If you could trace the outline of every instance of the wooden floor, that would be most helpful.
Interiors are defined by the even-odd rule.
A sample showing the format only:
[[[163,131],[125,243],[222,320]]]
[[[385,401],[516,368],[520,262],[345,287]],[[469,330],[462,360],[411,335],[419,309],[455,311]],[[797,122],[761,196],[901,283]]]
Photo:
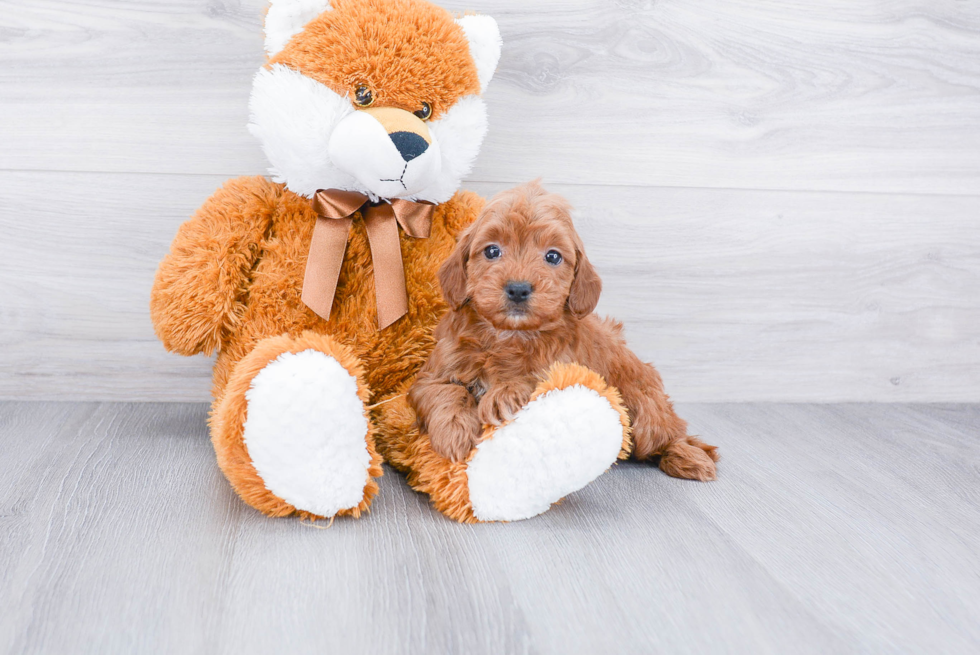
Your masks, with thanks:
[[[269,520],[238,502],[216,468],[205,430],[206,406],[199,404],[6,403],[0,405],[0,647],[3,653],[631,653],[973,653],[980,652],[980,484],[980,405],[906,405],[681,404],[680,409],[703,438],[722,447],[721,480],[706,485],[673,480],[644,465],[624,463],[540,518],[513,524],[459,526],[433,511],[396,473],[388,470],[370,516],[317,529],[293,520]]]

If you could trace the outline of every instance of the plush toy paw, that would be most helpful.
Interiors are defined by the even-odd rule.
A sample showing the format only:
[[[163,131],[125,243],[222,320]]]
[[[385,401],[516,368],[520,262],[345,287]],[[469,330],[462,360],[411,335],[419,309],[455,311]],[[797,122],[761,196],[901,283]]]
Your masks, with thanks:
[[[212,437],[222,470],[242,498],[256,509],[275,516],[294,514],[314,518],[348,514],[360,515],[378,489],[373,479],[381,474],[380,461],[375,451],[364,403],[367,397],[358,362],[348,351],[323,335],[307,333],[297,339],[284,336],[263,340],[238,365],[212,418]]]
[[[455,462],[445,459],[433,451],[427,435],[418,433],[414,425],[414,414],[406,402],[397,401],[384,405],[385,423],[399,431],[399,440],[385,453],[393,464],[406,471],[411,486],[430,495],[435,507],[448,516],[462,522],[511,521],[529,518],[547,511],[553,503],[585,486],[604,472],[619,458],[625,458],[629,451],[629,429],[628,416],[617,391],[607,385],[598,374],[581,365],[555,365],[513,420],[499,427],[487,427],[480,442],[465,461]]]
[[[608,398],[589,386],[576,384],[539,394],[519,411],[512,421],[496,429],[477,446],[467,468],[470,502],[474,516],[481,521],[508,521],[529,518],[543,513],[563,497],[584,487],[604,472],[615,462],[623,448],[623,427],[617,407]]]

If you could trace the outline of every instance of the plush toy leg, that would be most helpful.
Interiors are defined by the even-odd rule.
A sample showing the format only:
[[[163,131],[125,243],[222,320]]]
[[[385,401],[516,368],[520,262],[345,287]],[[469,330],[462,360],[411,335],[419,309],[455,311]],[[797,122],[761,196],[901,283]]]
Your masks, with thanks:
[[[369,392],[364,383],[362,368],[356,356],[327,336],[308,332],[297,338],[281,336],[264,339],[236,365],[222,397],[215,402],[211,418],[211,434],[219,465],[239,496],[250,505],[271,516],[297,515],[312,519],[345,515],[360,516],[379,489],[374,479],[382,474],[366,408]]]
[[[627,458],[630,446],[628,416],[617,391],[607,385],[599,375],[581,365],[555,365],[526,405],[512,421],[498,428],[487,428],[481,441],[465,461],[452,463],[433,452],[427,435],[419,433],[414,424],[414,413],[403,398],[395,398],[382,406],[383,422],[391,432],[385,455],[392,464],[407,472],[410,485],[430,496],[436,508],[448,516],[461,522],[510,521],[529,518],[547,511],[554,502],[585,486],[604,472],[619,458]]]

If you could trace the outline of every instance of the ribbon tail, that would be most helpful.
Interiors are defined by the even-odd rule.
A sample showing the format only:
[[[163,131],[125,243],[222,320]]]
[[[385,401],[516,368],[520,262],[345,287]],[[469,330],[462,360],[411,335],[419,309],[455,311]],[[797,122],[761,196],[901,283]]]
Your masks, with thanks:
[[[370,247],[374,273],[379,329],[384,329],[408,312],[408,300],[397,220],[390,205],[383,204],[372,208],[366,212],[365,225]]]
[[[302,291],[302,301],[318,315],[324,319],[329,320],[338,281],[344,257],[350,227],[352,222],[352,218],[325,218],[321,216],[317,219],[312,236]]]

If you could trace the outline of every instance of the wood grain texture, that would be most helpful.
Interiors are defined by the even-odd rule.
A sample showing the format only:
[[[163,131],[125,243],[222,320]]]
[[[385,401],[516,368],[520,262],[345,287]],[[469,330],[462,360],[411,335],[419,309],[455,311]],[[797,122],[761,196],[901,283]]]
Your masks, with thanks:
[[[633,348],[659,366],[674,398],[693,401],[792,400],[970,401],[980,397],[980,351],[975,328],[980,316],[979,198],[551,185],[576,205],[576,222],[606,287],[598,311],[623,319]],[[0,173],[0,192],[11,212],[0,217],[0,232],[6,236],[0,261],[0,397],[136,400],[207,400],[211,361],[167,354],[153,335],[147,309],[154,271],[179,225],[223,180],[219,177],[59,173]],[[503,185],[475,184],[470,187],[489,196]],[[58,203],[37,203],[56,188]]]
[[[488,94],[492,131],[472,179],[516,183],[543,174],[565,183],[973,194],[980,188],[980,4],[953,0],[807,1],[591,0],[587,1],[453,0],[447,8],[488,12],[498,19],[506,44],[497,77]],[[244,130],[250,79],[262,62],[260,23],[265,0],[90,1],[82,5],[66,0],[8,0],[0,5],[0,143],[0,169],[63,170],[235,175],[259,172],[267,166],[254,140]]]
[[[620,653],[624,652],[971,653],[980,649],[980,563],[974,553],[980,534],[977,481],[980,453],[979,406],[726,404],[679,406],[693,429],[723,450],[718,483],[701,484],[671,479],[645,465],[622,464],[541,517],[512,524],[463,526],[443,518],[389,469],[371,513],[361,520],[339,520],[323,531],[292,520],[271,520],[245,508],[218,473],[205,432],[206,405],[152,404],[0,403],[0,642],[1,652],[362,653]]]
[[[976,252],[980,193],[980,4],[950,0],[686,2],[681,1],[451,0],[446,7],[495,15],[506,40],[501,66],[488,94],[491,130],[468,187],[486,194],[539,175],[582,208],[580,226],[607,282],[601,310],[625,320],[633,347],[660,367],[675,398],[695,401],[792,400],[976,401],[980,396],[980,260]],[[170,356],[155,342],[146,306],[153,272],[180,222],[230,175],[262,173],[267,163],[245,127],[250,79],[262,60],[261,17],[266,0],[88,0],[0,0],[0,364],[0,398],[204,401],[209,391],[210,361]]]

